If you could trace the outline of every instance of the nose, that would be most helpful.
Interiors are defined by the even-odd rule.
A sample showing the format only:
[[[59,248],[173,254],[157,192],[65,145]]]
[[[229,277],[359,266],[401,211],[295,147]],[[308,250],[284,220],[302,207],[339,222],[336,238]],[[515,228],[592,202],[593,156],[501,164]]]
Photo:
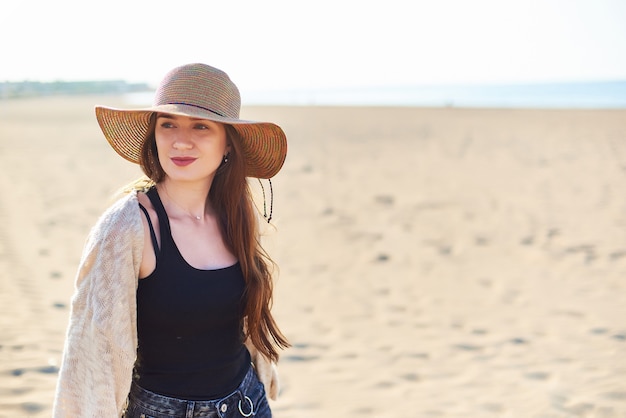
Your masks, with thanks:
[[[193,147],[193,143],[190,139],[188,135],[183,132],[177,132],[172,145],[175,149],[190,149]]]

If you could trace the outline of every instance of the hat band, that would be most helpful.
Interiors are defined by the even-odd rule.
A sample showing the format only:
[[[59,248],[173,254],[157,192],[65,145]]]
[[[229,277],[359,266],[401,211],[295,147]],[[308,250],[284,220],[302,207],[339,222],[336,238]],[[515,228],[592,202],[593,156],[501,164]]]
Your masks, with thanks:
[[[194,107],[207,111],[208,111],[221,117],[226,117],[224,118],[228,117],[224,115],[211,109],[196,105],[182,102],[171,102],[173,103],[168,103],[166,104],[178,105],[182,105]]]

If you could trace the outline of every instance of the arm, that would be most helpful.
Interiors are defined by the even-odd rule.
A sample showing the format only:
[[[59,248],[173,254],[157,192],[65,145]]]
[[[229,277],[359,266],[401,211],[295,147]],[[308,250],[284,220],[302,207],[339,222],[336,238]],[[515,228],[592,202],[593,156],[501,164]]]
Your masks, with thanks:
[[[59,375],[53,417],[119,417],[129,391],[136,354],[137,337],[136,332],[136,290],[138,273],[143,247],[143,229],[135,194],[119,201],[102,216],[89,235],[78,270],[63,358]]]

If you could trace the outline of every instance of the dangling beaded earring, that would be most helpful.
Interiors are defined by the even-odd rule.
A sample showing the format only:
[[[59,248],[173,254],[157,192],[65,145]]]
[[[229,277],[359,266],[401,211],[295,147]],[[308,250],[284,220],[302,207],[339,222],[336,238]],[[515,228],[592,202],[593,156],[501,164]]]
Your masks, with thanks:
[[[270,189],[270,211],[269,216],[267,215],[266,200],[265,190],[262,182],[260,178],[258,180],[260,184],[262,189],[263,199],[263,207],[264,211],[263,215],[264,217],[267,221],[267,223],[270,223],[273,213],[273,190],[272,186],[271,179],[267,179],[269,183]]]

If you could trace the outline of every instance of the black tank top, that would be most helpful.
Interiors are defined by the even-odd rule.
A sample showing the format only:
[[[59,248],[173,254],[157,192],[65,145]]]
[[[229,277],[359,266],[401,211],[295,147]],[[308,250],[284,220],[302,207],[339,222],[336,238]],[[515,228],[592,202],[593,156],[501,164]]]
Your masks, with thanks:
[[[202,270],[192,267],[185,261],[172,238],[169,220],[155,187],[146,192],[158,216],[161,241],[159,249],[150,218],[147,216],[156,257],[156,269],[147,277],[140,280],[137,292],[137,307],[138,349],[134,380],[143,388],[163,395],[192,400],[211,400],[226,396],[238,387],[250,366],[250,356],[245,346],[242,326],[244,281],[239,262],[229,267],[213,270]]]

